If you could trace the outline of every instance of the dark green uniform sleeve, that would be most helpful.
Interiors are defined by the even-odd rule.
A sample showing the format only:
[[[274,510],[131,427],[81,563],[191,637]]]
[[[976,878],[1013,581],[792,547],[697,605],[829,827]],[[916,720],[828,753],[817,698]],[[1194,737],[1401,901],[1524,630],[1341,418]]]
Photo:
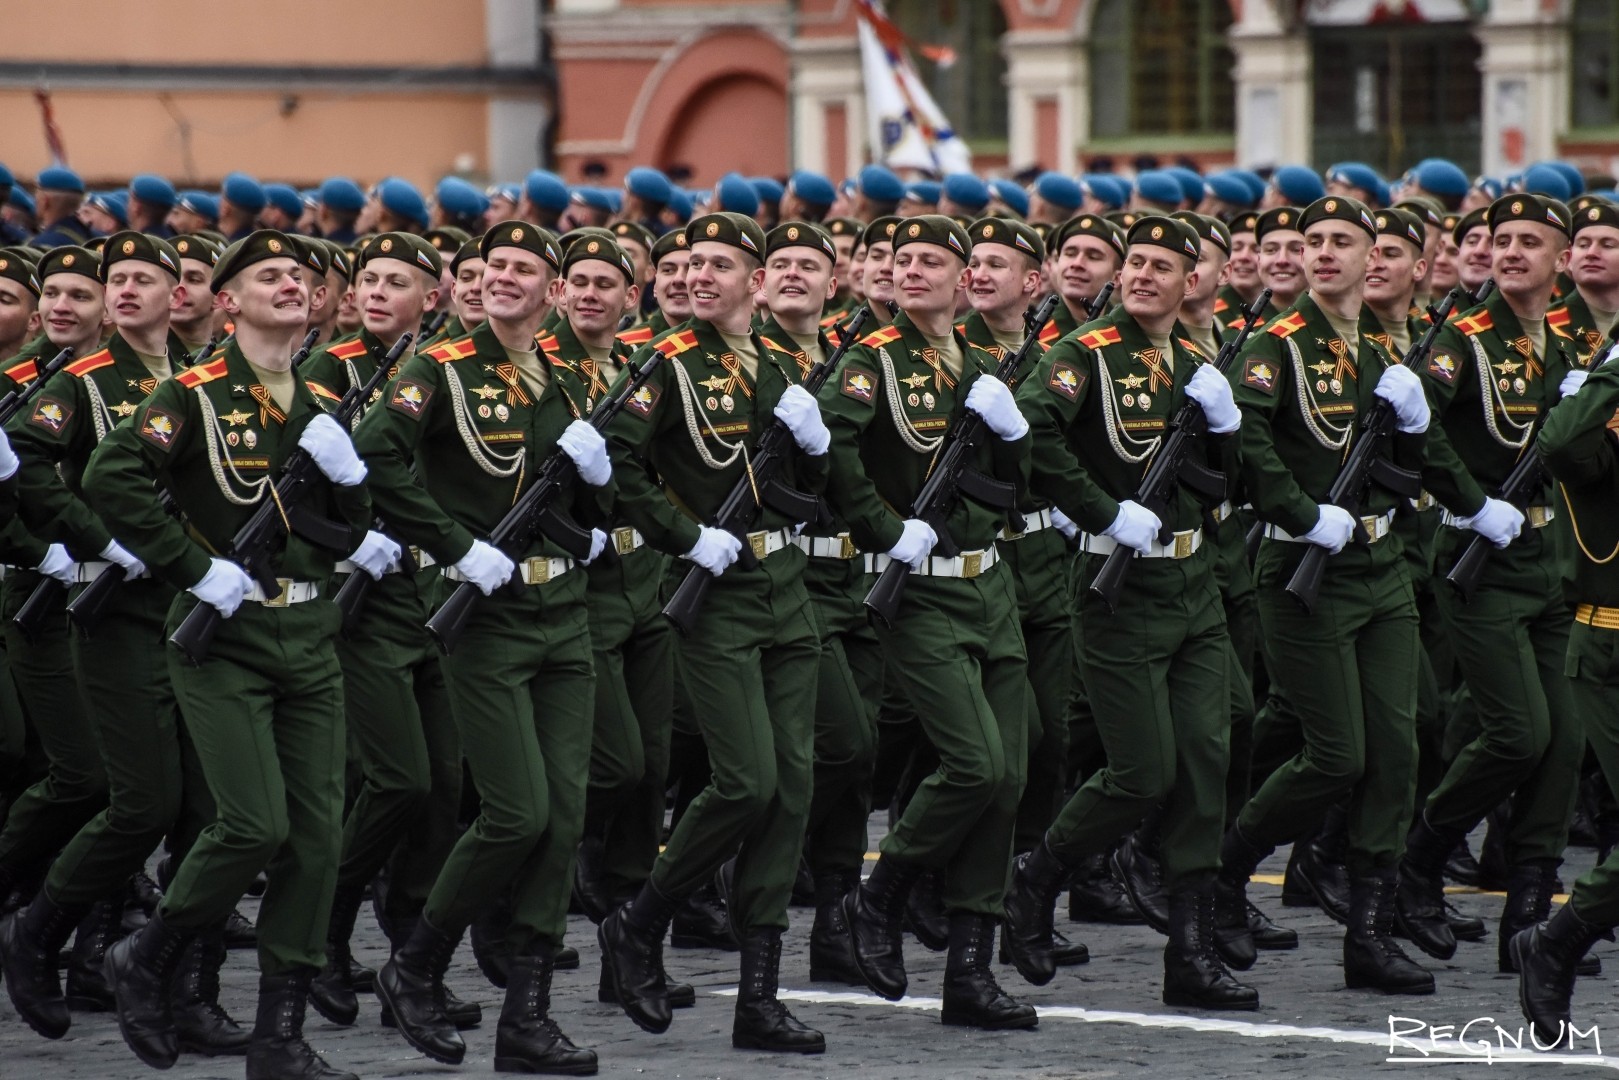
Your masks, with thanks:
[[[881,498],[862,458],[861,447],[867,431],[885,400],[885,388],[881,385],[882,369],[872,349],[858,344],[846,353],[838,371],[823,385],[818,397],[822,415],[832,437],[827,457],[830,467],[826,493],[835,513],[849,523],[851,534],[859,548],[873,552],[888,552],[902,536],[904,519],[900,511],[887,505]]]
[[[1232,366],[1230,374],[1235,400],[1242,411],[1240,446],[1244,486],[1250,494],[1258,517],[1278,525],[1294,536],[1302,536],[1314,528],[1320,518],[1317,500],[1306,494],[1277,451],[1272,424],[1282,408],[1298,408],[1290,367],[1280,359],[1284,347],[1274,335],[1264,335],[1252,338]]]
[[[690,551],[700,537],[700,526],[673,504],[648,467],[653,445],[661,438],[686,438],[686,434],[673,429],[683,422],[678,387],[669,367],[675,360],[662,360],[643,386],[604,431],[617,485],[617,510],[655,549],[677,557]],[[631,366],[639,367],[657,352],[646,345],[633,356]],[[616,394],[619,384],[631,377],[628,365],[615,382],[613,390]]]
[[[1079,461],[1066,435],[1090,399],[1096,366],[1092,352],[1068,337],[1054,344],[1020,386],[1016,401],[1030,425],[1032,487],[1036,494],[1049,501],[1087,533],[1101,533],[1113,524],[1119,512],[1119,501],[1101,487]]]
[[[10,428],[11,440],[21,462],[18,483],[21,515],[26,528],[44,540],[64,544],[76,560],[97,559],[113,538],[99,519],[58,474],[59,463],[87,458],[94,442],[89,400],[81,379],[65,371],[58,371],[24,412],[13,418]]]
[[[1447,509],[1460,517],[1470,517],[1482,510],[1487,494],[1463,462],[1447,430],[1447,423],[1453,416],[1465,422],[1472,418],[1459,415],[1468,412],[1476,416],[1482,407],[1478,398],[1477,381],[1465,374],[1472,370],[1471,351],[1464,336],[1451,325],[1440,332],[1429,360],[1419,374],[1423,377],[1432,414],[1426,441],[1426,464],[1423,470],[1423,486]]]
[[[1606,363],[1596,369],[1576,395],[1562,400],[1548,412],[1536,445],[1549,473],[1556,479],[1571,486],[1582,486],[1600,481],[1614,471],[1617,463],[1615,434],[1607,427],[1619,409],[1619,363]]]

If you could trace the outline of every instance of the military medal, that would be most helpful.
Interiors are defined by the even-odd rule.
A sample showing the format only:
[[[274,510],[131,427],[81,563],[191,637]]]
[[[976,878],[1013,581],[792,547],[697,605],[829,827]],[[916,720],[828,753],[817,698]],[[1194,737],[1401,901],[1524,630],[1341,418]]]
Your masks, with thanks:
[[[921,397],[916,393],[912,392],[907,397],[907,403],[909,406],[914,408],[920,405]]]
[[[1135,398],[1133,394],[1129,393],[1125,393],[1120,399],[1123,406],[1128,407],[1133,407],[1135,404]]]
[[[1511,383],[1505,378],[1501,378],[1498,382],[1499,390],[1504,393],[1510,389]]]
[[[706,398],[704,404],[706,409],[711,412],[715,410],[720,406],[717,398],[711,395]]]
[[[1336,395],[1341,394],[1343,390],[1343,384],[1341,380],[1337,378],[1332,378],[1329,384],[1332,393]]]
[[[248,430],[242,433],[241,437],[243,445],[250,450],[256,447],[258,439],[257,433],[252,430]]]
[[[238,433],[234,431],[230,431],[226,433],[226,442],[233,447],[239,443],[240,437]]]
[[[510,408],[505,404],[497,404],[494,409],[497,420],[506,421],[510,415]]]
[[[721,407],[726,413],[730,413],[734,410],[735,404],[735,399],[730,393],[722,395],[720,402]]]
[[[930,410],[934,409],[936,402],[935,396],[930,392],[924,392],[922,399],[924,407]]]
[[[1326,393],[1329,388],[1329,383],[1324,379],[1316,381],[1316,389],[1317,393]]]
[[[482,418],[487,419],[493,414],[490,406],[486,404],[480,404],[477,409],[478,415]]]
[[[1520,395],[1526,394],[1527,386],[1526,382],[1522,377],[1514,379],[1512,385],[1514,392]]]
[[[1152,400],[1149,394],[1143,392],[1137,396],[1137,404],[1144,410],[1150,409]]]

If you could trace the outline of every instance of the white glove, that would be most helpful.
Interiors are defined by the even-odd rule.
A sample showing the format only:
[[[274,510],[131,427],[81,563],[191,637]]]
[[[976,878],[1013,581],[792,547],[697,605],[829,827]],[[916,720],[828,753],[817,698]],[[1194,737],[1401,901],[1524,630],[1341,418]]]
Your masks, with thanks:
[[[0,428],[0,481],[12,479],[20,466],[20,462],[11,446],[3,428]]]
[[[334,484],[344,487],[355,486],[366,479],[367,468],[355,452],[349,436],[334,419],[323,413],[313,418],[305,428],[298,439],[298,446],[310,454],[323,474]]]
[[[611,467],[604,438],[591,424],[583,420],[575,420],[563,431],[556,444],[572,459],[581,477],[587,484],[597,487],[605,486],[611,478]]]
[[[1571,397],[1575,395],[1589,377],[1590,371],[1583,369],[1572,369],[1564,377],[1559,386],[1560,397]]]
[[[228,560],[215,557],[210,560],[210,568],[201,580],[188,590],[200,600],[212,606],[225,618],[231,617],[254,588],[254,581],[239,565]]]
[[[1386,369],[1374,389],[1374,394],[1390,403],[1396,411],[1398,430],[1403,433],[1416,434],[1425,431],[1429,423],[1430,413],[1421,378],[1404,366],[1395,365]]]
[[[584,565],[590,565],[600,556],[605,547],[607,540],[606,532],[598,528],[591,528],[592,536],[590,554],[583,561]]]
[[[699,539],[684,557],[707,570],[714,576],[719,576],[736,560],[741,548],[741,541],[730,532],[701,525]]]
[[[111,540],[100,554],[101,559],[117,564],[125,570],[125,580],[132,580],[145,576],[148,570],[143,563],[115,540]]]
[[[374,530],[369,530],[361,543],[348,558],[356,567],[378,580],[386,573],[398,567],[402,553],[401,546],[389,537]]]
[[[1028,422],[1018,409],[1011,390],[998,379],[991,376],[982,376],[975,380],[965,399],[965,407],[979,415],[995,434],[1004,441],[1014,441],[1023,437],[1029,430]]]
[[[912,571],[919,570],[936,543],[937,537],[931,526],[919,519],[905,519],[901,537],[887,553],[891,559],[908,565]]]
[[[470,549],[453,567],[467,581],[475,585],[486,597],[510,579],[515,569],[513,561],[500,550],[484,541],[475,539]]]
[[[1301,538],[1307,542],[1326,548],[1332,554],[1337,554],[1345,547],[1354,533],[1356,518],[1343,508],[1329,504],[1320,504],[1318,524]]]
[[[1602,360],[1593,365],[1593,369],[1601,367],[1619,355],[1619,344],[1615,344],[1607,351]]]
[[[1066,538],[1070,540],[1076,539],[1078,532],[1077,525],[1057,508],[1051,507],[1050,515],[1053,526]]]
[[[1112,524],[1104,531],[1104,535],[1113,538],[1117,543],[1140,552],[1147,552],[1155,542],[1162,527],[1162,522],[1156,514],[1133,500],[1124,500],[1119,505],[1118,513]]]
[[[35,568],[38,572],[70,586],[77,582],[77,564],[67,552],[63,545],[53,543],[48,546],[46,555],[40,564]]]
[[[1457,520],[1458,524],[1477,532],[1499,549],[1507,547],[1521,532],[1525,521],[1525,514],[1510,503],[1494,498],[1486,498],[1484,505],[1474,516]]]
[[[1211,365],[1201,363],[1185,387],[1186,395],[1201,407],[1207,419],[1210,431],[1215,434],[1227,434],[1237,431],[1241,424],[1241,414],[1235,403],[1230,383]]]
[[[830,442],[830,433],[821,418],[818,405],[814,397],[800,385],[790,385],[782,395],[773,411],[773,415],[788,427],[797,443],[803,451],[811,456],[820,456],[827,452]]]

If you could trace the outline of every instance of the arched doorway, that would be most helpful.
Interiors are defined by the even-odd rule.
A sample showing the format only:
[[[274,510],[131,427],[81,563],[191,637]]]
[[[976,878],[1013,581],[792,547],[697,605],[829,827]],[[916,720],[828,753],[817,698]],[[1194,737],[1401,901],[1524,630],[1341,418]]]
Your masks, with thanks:
[[[715,78],[696,87],[677,110],[656,157],[659,167],[686,166],[697,184],[711,184],[727,171],[735,170],[749,176],[784,176],[788,169],[787,96],[785,86],[755,74],[734,74]]]

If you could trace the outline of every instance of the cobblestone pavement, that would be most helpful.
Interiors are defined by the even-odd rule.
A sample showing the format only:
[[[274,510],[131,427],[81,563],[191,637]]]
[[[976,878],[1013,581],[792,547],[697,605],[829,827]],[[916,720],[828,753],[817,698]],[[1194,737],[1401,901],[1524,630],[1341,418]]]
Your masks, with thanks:
[[[557,973],[553,1014],[575,1041],[599,1051],[602,1076],[747,1080],[758,1077],[811,1078],[847,1076],[853,1069],[882,1080],[929,1080],[936,1077],[1078,1080],[1082,1078],[1355,1077],[1408,1074],[1421,1065],[1388,1063],[1391,1015],[1427,1047],[1427,1025],[1452,1025],[1448,1045],[1467,1022],[1488,1016],[1514,1034],[1520,1027],[1515,978],[1495,972],[1498,896],[1463,892],[1452,897],[1462,911],[1485,918],[1492,932],[1484,943],[1464,944],[1450,963],[1420,959],[1437,975],[1438,994],[1424,998],[1391,998],[1343,989],[1340,964],[1341,930],[1316,909],[1283,909],[1278,898],[1285,851],[1265,864],[1251,894],[1264,910],[1301,934],[1298,951],[1266,954],[1244,977],[1262,994],[1258,1013],[1222,1014],[1167,1007],[1160,1002],[1162,939],[1148,928],[1068,924],[1059,905],[1059,925],[1091,948],[1090,964],[1062,970],[1050,986],[1031,988],[1008,966],[996,969],[1005,988],[1041,1008],[1043,1021],[1034,1032],[988,1033],[941,1027],[936,1013],[943,958],[906,939],[912,997],[895,1005],[853,988],[808,982],[809,909],[794,908],[780,980],[797,1016],[825,1032],[829,1051],[813,1058],[735,1052],[728,1044],[736,954],[704,950],[667,950],[667,968],[699,989],[697,1007],[679,1012],[664,1036],[642,1034],[614,1007],[594,1000],[600,965],[593,927],[583,917],[570,920],[570,941],[584,954],[581,970]],[[483,1003],[485,1023],[467,1034],[468,1056],[462,1067],[441,1066],[412,1051],[396,1033],[379,1025],[375,998],[362,997],[361,1022],[344,1030],[311,1013],[306,1034],[331,1062],[370,1078],[493,1076],[494,1029],[502,994],[483,980],[464,946],[449,976],[458,995]],[[108,1014],[76,1014],[69,1037],[52,1043],[32,1035],[0,997],[0,1078],[7,1080],[107,1080],[156,1076],[129,1054]],[[1601,1074],[1619,1066],[1619,950],[1600,945],[1610,972],[1578,984],[1575,1018],[1613,1040],[1607,1061],[1592,1060],[1591,1039],[1582,1040],[1578,1062],[1467,1059],[1440,1064],[1441,1076],[1498,1077]],[[256,978],[250,953],[237,952],[225,967],[223,1003],[239,1020],[251,1023]],[[165,1075],[176,1080],[243,1077],[242,1060],[187,1057]],[[356,939],[357,958],[375,967],[385,960],[384,941],[366,912]],[[1576,848],[1562,874],[1566,883],[1591,864],[1592,852]],[[1473,1042],[1493,1026],[1473,1026]],[[1394,1055],[1420,1056],[1408,1045]]]

